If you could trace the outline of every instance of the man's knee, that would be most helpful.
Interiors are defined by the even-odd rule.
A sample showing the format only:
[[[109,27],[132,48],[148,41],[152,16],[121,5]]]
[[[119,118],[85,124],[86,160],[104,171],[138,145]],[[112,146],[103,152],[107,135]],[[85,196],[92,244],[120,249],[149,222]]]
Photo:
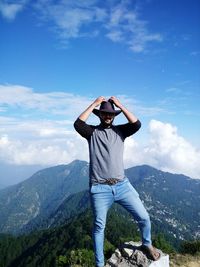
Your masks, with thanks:
[[[99,232],[104,231],[105,227],[106,221],[105,221],[101,219],[97,219],[99,218],[95,219],[94,224],[94,228],[95,232]]]
[[[146,226],[150,226],[151,224],[150,217],[148,213],[145,213],[138,221],[141,225]]]

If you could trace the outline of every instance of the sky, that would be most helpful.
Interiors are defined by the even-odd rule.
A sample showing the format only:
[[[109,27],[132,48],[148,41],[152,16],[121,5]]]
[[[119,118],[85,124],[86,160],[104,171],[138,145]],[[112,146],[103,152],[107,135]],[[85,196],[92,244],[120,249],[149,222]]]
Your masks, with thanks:
[[[107,0],[103,1],[97,0],[56,0],[18,0],[14,1],[0,0],[0,165],[0,184],[12,184],[23,178],[16,173],[16,168],[46,167],[61,164],[67,164],[76,159],[88,161],[88,153],[87,142],[74,131],[73,123],[80,113],[84,110],[99,96],[109,97],[116,96],[120,102],[138,117],[142,123],[141,130],[125,141],[124,164],[126,168],[146,164],[165,171],[182,174],[199,179],[200,175],[200,71],[200,0]],[[115,120],[115,124],[125,123],[126,119],[121,113]],[[98,124],[99,120],[95,115],[91,115],[87,123]],[[12,173],[6,177],[6,167]]]

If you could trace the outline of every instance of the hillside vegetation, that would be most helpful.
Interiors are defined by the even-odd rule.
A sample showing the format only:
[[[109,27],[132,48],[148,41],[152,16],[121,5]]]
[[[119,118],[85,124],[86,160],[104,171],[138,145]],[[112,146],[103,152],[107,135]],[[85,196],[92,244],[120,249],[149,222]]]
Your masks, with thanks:
[[[92,226],[92,217],[91,210],[87,210],[87,211],[75,218],[69,223],[60,227],[54,228],[48,230],[35,232],[31,234],[16,237],[9,235],[0,235],[0,257],[1,267],[37,267],[35,266],[45,267],[49,266],[54,267],[62,267],[79,266],[90,267],[94,266],[94,258],[92,248],[91,230]],[[132,240],[137,241],[140,239],[137,226],[126,219],[123,216],[116,213],[115,209],[112,209],[109,213],[106,231],[105,252],[106,257],[109,258],[116,248],[123,242]],[[181,265],[181,263],[187,264],[187,262],[191,261],[195,262],[199,259],[198,254],[200,250],[200,241],[187,242],[183,243],[179,250],[179,254],[175,254],[177,253],[175,249],[165,238],[164,234],[159,234],[153,237],[154,241],[154,244],[167,253],[170,253],[172,260],[173,267],[178,266],[188,266],[186,265]],[[195,256],[180,254],[180,252],[195,255]]]

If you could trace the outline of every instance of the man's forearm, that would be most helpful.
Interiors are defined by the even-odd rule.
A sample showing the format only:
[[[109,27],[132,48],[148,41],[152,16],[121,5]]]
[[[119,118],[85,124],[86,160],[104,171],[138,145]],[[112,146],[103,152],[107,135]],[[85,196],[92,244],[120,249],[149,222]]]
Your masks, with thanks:
[[[93,103],[82,113],[81,114],[79,117],[80,120],[85,121],[87,120],[89,116],[92,112],[95,107],[95,104]]]
[[[121,109],[123,113],[127,119],[130,123],[135,123],[138,119],[134,114],[129,111],[123,106],[121,106]]]
[[[99,106],[104,100],[105,102],[105,97],[101,96],[97,98],[86,110],[82,113],[81,114],[79,117],[80,120],[85,121],[87,120],[90,114],[91,114],[95,107]]]

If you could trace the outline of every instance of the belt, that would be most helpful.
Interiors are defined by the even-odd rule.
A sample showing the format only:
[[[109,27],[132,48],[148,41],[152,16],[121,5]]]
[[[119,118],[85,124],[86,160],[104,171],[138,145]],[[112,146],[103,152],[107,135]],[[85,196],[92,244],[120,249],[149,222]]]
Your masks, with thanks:
[[[121,182],[121,180],[114,178],[108,178],[103,181],[98,182],[101,184],[103,184],[114,185],[118,183],[120,180]]]

